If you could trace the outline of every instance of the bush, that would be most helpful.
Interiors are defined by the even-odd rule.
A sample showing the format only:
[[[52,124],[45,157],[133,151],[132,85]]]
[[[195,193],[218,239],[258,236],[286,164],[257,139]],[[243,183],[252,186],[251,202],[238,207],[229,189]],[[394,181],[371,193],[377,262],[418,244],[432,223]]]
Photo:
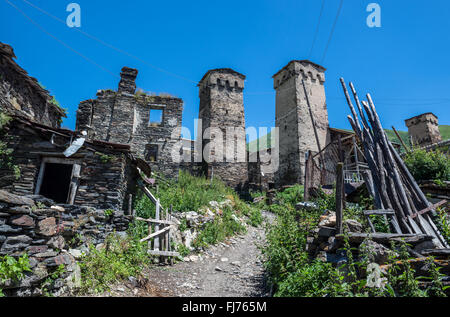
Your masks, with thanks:
[[[194,241],[194,247],[199,248],[205,247],[210,244],[215,244],[226,239],[226,238],[236,234],[245,232],[246,229],[235,216],[232,209],[229,207],[224,208],[222,217],[216,217],[214,221],[215,222],[207,223]]]
[[[360,262],[353,261],[353,250],[346,239],[343,250],[347,259],[345,263],[339,267],[310,258],[306,248],[307,238],[313,235],[313,229],[317,226],[320,217],[326,209],[332,205],[332,195],[323,194],[321,198],[316,200],[320,208],[312,211],[296,210],[289,204],[277,205],[277,220],[266,228],[266,244],[262,249],[264,257],[264,266],[269,274],[269,282],[273,285],[274,296],[279,297],[293,296],[298,297],[322,297],[351,296],[358,297],[363,296],[390,297],[407,296],[443,296],[445,288],[442,282],[442,277],[435,265],[429,264],[429,277],[416,277],[416,273],[409,263],[405,244],[401,242],[400,247],[395,245],[391,248],[397,250],[398,254],[392,253],[389,260],[386,274],[380,273],[380,277],[384,286],[380,288],[368,286],[368,250],[362,251]],[[361,208],[351,207],[343,213],[357,218]],[[425,291],[420,286],[423,279],[431,280],[431,286]],[[379,224],[380,228],[385,224]]]
[[[105,248],[98,250],[91,244],[89,252],[80,262],[82,280],[82,284],[81,293],[87,293],[92,291],[99,293],[109,290],[109,285],[117,281],[125,279],[131,276],[139,276],[144,268],[150,264],[150,258],[147,253],[147,244],[139,242],[136,238],[131,237],[123,239],[114,234],[107,237],[105,244]]]
[[[161,205],[167,208],[172,205],[174,210],[183,212],[199,210],[201,207],[208,206],[210,201],[222,201],[228,196],[236,196],[235,192],[218,179],[209,180],[201,177],[196,177],[185,171],[181,170],[177,182],[169,180],[164,178],[160,183],[156,196],[160,199]],[[155,206],[143,193],[137,201],[135,207],[138,216],[146,218],[154,217],[155,213]]]
[[[28,255],[24,254],[16,260],[14,257],[8,256],[0,257],[0,285],[8,281],[8,280],[17,281],[23,278],[25,272],[30,272],[31,270]],[[0,288],[0,297],[3,296],[2,290]]]
[[[416,180],[431,180],[450,181],[450,161],[448,157],[444,154],[437,150],[428,152],[424,150],[420,149],[416,149],[406,155],[404,160],[409,170]]]
[[[304,187],[305,186],[296,184],[292,187],[286,189],[276,194],[276,198],[280,203],[285,204],[289,204],[294,206],[299,202],[303,201],[304,193]]]

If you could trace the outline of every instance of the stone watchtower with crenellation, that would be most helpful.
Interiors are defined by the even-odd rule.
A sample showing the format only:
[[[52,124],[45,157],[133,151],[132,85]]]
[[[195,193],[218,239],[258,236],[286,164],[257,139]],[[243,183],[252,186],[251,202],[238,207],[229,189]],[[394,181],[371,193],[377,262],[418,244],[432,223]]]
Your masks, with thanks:
[[[279,168],[275,175],[275,182],[277,186],[290,185],[298,183],[304,184],[305,155],[309,150],[318,153],[318,147],[310,114],[302,82],[304,81],[308,95],[321,149],[329,143],[329,124],[324,84],[325,82],[325,68],[307,60],[293,60],[273,76],[276,93],[276,125],[279,129]]]
[[[243,99],[243,95],[245,76],[229,68],[209,70],[199,83],[199,92],[200,100],[199,119],[201,119],[201,126],[198,131],[202,131],[203,139],[203,172],[207,177],[216,176],[220,178],[228,185],[237,189],[241,189],[248,182],[248,166],[246,160],[245,121]]]

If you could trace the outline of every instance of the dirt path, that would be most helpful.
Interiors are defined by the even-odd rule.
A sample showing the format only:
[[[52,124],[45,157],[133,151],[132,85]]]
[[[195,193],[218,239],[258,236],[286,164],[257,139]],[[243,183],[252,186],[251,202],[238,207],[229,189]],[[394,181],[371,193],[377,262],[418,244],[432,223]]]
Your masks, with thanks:
[[[257,246],[264,243],[264,230],[263,226],[256,228],[249,226],[246,235],[237,236],[210,248],[198,256],[190,256],[192,261],[178,263],[173,266],[162,266],[152,267],[148,273],[148,286],[151,286],[158,296],[195,297],[261,297],[269,295],[265,283],[265,274],[261,260],[261,253]],[[266,221],[271,221],[274,217],[272,213],[262,212]]]

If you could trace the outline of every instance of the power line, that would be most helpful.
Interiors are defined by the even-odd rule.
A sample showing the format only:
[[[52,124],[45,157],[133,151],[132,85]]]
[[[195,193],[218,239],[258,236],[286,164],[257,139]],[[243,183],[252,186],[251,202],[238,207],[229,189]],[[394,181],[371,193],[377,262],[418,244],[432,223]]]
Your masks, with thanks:
[[[321,60],[321,64],[322,64],[325,58],[330,44],[334,33],[335,28],[337,24],[340,14],[343,5],[343,1],[345,0],[341,0],[339,6],[334,22],[332,28],[327,44],[322,58]]]
[[[25,13],[19,8],[7,0],[5,0],[5,2],[14,8],[20,13],[28,20],[34,25],[47,35],[51,37],[65,47],[81,57],[87,61],[91,63],[97,67],[115,77],[120,77],[111,71],[97,63],[91,59],[87,57],[63,41],[58,38],[54,35],[48,31],[39,24],[32,19]]]
[[[309,52],[308,57],[309,58],[310,58],[317,38],[319,29],[321,22],[321,20],[324,8],[325,0],[322,0],[322,4],[321,7],[318,21],[317,25],[313,39],[312,45]]]
[[[193,83],[197,85],[198,82],[174,73],[170,72],[166,70],[151,64],[142,59],[131,54],[108,43],[78,28],[71,28],[74,30],[95,41],[101,44],[118,52],[136,60],[158,71],[177,78]],[[67,25],[65,21],[55,16],[41,8],[26,0],[21,0],[30,6],[61,23]]]

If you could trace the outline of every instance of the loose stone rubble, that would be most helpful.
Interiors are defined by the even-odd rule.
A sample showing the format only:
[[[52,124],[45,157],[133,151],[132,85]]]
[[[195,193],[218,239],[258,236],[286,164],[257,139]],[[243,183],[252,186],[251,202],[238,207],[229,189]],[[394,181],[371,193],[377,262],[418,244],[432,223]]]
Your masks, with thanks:
[[[52,201],[41,196],[16,196],[0,190],[0,256],[8,255],[17,258],[27,253],[32,271],[25,273],[25,277],[18,282],[9,280],[0,286],[4,293],[9,296],[41,296],[43,291],[42,284],[62,263],[65,269],[64,273],[47,287],[47,291],[56,296],[60,295],[79,285],[80,281],[80,269],[76,261],[84,254],[89,252],[88,245],[92,244],[97,248],[102,248],[106,237],[114,231],[120,236],[124,236],[131,220],[131,216],[124,216],[119,210],[110,216],[105,215],[104,210],[100,210],[90,207],[67,205],[55,205]]]

